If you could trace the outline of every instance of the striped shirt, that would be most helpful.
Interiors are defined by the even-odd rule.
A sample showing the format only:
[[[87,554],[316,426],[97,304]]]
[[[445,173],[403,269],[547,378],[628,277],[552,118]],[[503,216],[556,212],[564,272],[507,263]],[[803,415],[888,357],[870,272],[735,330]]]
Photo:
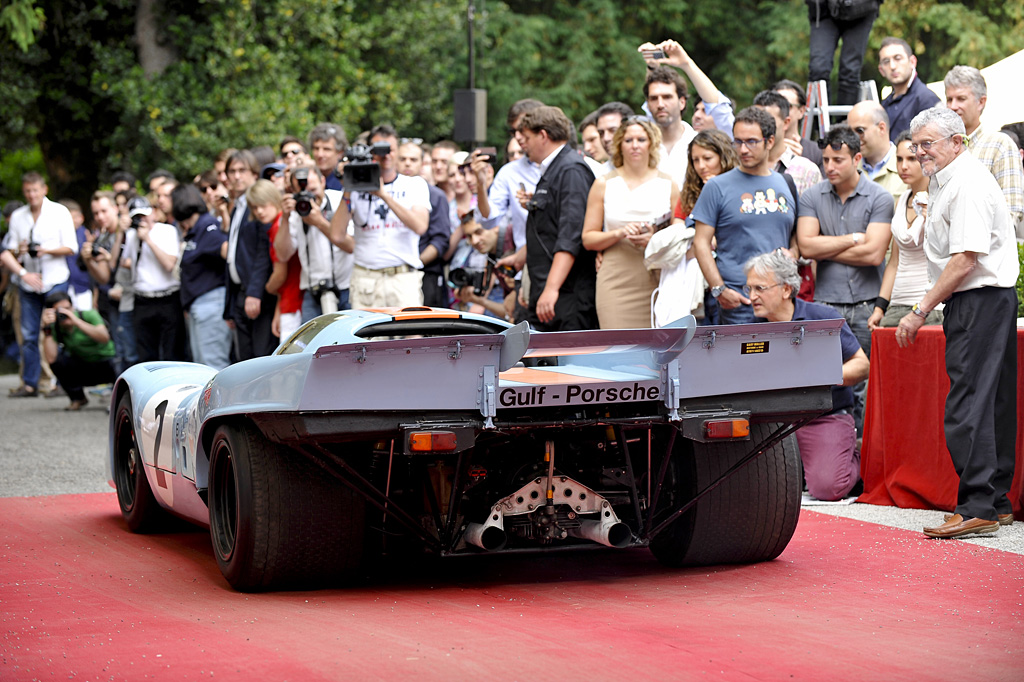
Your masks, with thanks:
[[[999,132],[985,132],[980,125],[972,134],[968,135],[968,149],[992,174],[1001,188],[1009,209],[1013,224],[1018,227],[1018,234],[1024,215],[1024,170],[1018,150],[1009,137]]]

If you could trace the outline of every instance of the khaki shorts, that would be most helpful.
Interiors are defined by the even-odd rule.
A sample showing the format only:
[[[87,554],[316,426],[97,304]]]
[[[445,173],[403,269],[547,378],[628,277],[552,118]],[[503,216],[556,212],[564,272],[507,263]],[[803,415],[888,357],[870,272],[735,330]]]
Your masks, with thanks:
[[[422,271],[413,269],[391,275],[388,271],[370,270],[357,265],[352,270],[349,292],[349,304],[351,308],[373,308],[418,306],[423,304]]]

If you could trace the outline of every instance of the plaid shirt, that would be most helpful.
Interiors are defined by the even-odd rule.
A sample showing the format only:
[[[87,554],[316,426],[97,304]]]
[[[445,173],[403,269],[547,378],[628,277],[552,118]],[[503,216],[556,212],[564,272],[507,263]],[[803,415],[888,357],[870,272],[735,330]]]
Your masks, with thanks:
[[[1014,225],[1020,225],[1024,214],[1024,171],[1017,148],[1009,137],[999,132],[985,133],[980,125],[972,134],[967,136],[968,142],[968,150],[992,173],[1002,190],[1008,206]]]

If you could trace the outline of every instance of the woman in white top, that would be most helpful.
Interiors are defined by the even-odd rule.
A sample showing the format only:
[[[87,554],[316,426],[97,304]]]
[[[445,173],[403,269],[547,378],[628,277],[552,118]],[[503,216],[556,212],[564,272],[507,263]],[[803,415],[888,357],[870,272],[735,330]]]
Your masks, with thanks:
[[[929,179],[923,175],[920,164],[915,154],[910,151],[911,139],[908,130],[897,137],[897,167],[900,177],[909,188],[898,200],[891,226],[893,237],[891,254],[886,267],[875,308],[868,321],[869,328],[882,327],[895,327],[933,284],[929,279],[927,269],[927,259],[923,249],[925,223],[927,210],[927,192]],[[942,323],[943,315],[940,306],[928,314],[925,324],[932,325]]]
[[[582,235],[583,246],[589,250],[603,252],[597,277],[596,302],[600,328],[645,328],[651,325],[651,296],[657,285],[657,275],[647,270],[643,262],[645,248],[653,232],[672,222],[672,210],[679,198],[679,189],[668,175],[657,170],[661,135],[657,126],[644,118],[632,117],[623,121],[613,139],[613,171],[595,181],[590,191]]]

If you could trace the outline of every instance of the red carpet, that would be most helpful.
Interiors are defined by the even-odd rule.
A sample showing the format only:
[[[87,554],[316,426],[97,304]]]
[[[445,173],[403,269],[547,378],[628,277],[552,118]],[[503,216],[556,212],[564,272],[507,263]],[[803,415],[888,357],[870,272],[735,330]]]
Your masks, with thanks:
[[[1008,680],[1024,680],[1024,557],[963,543],[930,541],[914,533],[804,511],[794,540],[778,561],[751,566],[679,571],[661,568],[645,550],[508,558],[467,559],[408,566],[409,576],[395,571],[369,586],[316,592],[245,595],[230,591],[216,567],[205,531],[139,537],[124,530],[113,493],[42,498],[0,498],[0,680],[372,680],[376,679],[633,680]]]

